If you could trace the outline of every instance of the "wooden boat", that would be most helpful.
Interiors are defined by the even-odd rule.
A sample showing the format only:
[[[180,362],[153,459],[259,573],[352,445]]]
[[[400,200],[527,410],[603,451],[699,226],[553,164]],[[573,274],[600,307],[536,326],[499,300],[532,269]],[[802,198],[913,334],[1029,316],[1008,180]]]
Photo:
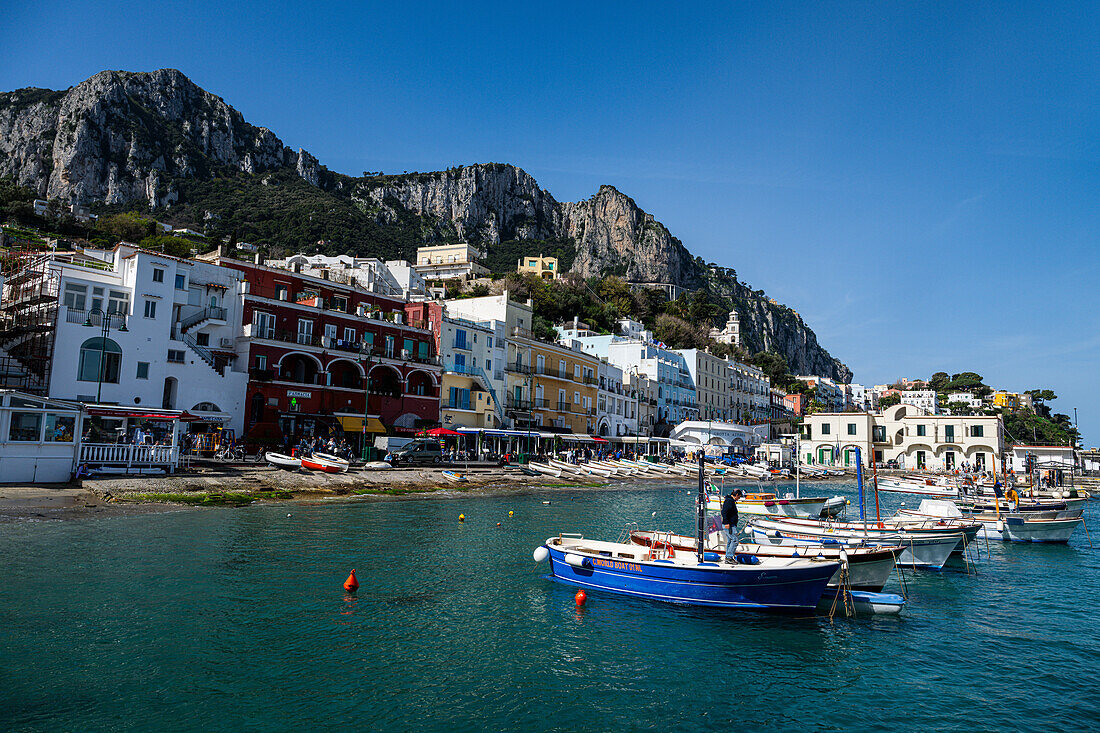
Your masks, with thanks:
[[[866,547],[845,549],[843,556],[848,564],[848,584],[851,589],[878,592],[884,587],[895,567],[895,556],[903,550],[901,546],[889,547]],[[811,548],[738,542],[736,553],[770,557],[799,558],[819,555],[831,561],[841,562],[842,550],[839,546]],[[695,553],[696,541],[692,537],[664,532],[634,530],[628,535],[632,543],[647,547],[660,547],[670,542],[677,552]],[[708,536],[705,549],[725,556],[725,541],[721,532],[711,532]],[[829,587],[839,586],[841,581],[841,568],[829,580]]]
[[[910,529],[871,522],[830,522],[808,519],[755,517],[745,528],[756,541],[778,545],[801,546],[837,545],[846,547],[900,545],[904,548],[897,558],[897,564],[922,568],[942,568],[964,537],[961,530]]]
[[[567,473],[571,475],[586,475],[586,471],[585,471],[576,465],[554,459],[550,459],[549,464],[551,467],[559,469],[562,473]]]
[[[954,497],[959,495],[958,489],[944,477],[900,476],[902,477],[882,477],[877,480],[877,490],[892,493],[903,493],[939,497]]]
[[[444,478],[453,482],[463,482],[467,481],[467,477],[463,474],[452,470],[443,470],[441,473]]]
[[[320,453],[313,453],[311,456],[301,458],[301,466],[306,469],[328,473],[342,473],[347,471],[350,463],[346,460],[330,454]]]
[[[577,464],[577,467],[589,474],[606,478],[612,476],[615,472],[613,470],[599,467],[589,463],[585,463],[581,464]]]
[[[631,543],[605,542],[586,539],[579,535],[562,534],[548,539],[533,552],[536,562],[549,561],[552,579],[572,585],[671,603],[741,609],[815,609],[830,579],[840,566],[838,562],[823,559],[740,556],[736,564],[725,564],[715,553],[706,553],[701,561],[696,554],[676,551],[671,548],[645,548]]]
[[[301,466],[301,459],[283,454],[272,452],[267,452],[264,456],[266,462],[279,469],[288,470],[298,470]]]
[[[529,462],[528,466],[541,474],[556,477],[561,477],[562,472],[561,469],[555,468],[548,464],[533,462]]]

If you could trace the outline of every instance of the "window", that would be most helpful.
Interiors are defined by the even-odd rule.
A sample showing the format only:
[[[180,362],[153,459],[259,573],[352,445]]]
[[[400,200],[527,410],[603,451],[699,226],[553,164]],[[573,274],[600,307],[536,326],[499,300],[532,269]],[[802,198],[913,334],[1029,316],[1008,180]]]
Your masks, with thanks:
[[[129,314],[129,294],[123,291],[109,290],[108,309],[108,314]]]
[[[847,423],[847,435],[857,435],[857,423]]]
[[[485,371],[488,373],[492,371],[492,360],[490,359],[486,359],[485,366]]]
[[[955,438],[954,429],[954,425],[945,425],[944,428],[944,438],[945,442],[954,442]]]
[[[8,440],[26,442],[36,442],[40,440],[42,414],[35,412],[12,412],[11,421]]]
[[[465,354],[455,354],[454,357],[455,367],[455,371],[461,373],[465,373],[466,359]]]
[[[325,324],[324,326],[325,346],[331,346],[336,340],[338,326],[335,324]]]
[[[339,296],[334,296],[333,301],[333,309],[342,312],[348,312],[348,298]]]
[[[73,283],[67,283],[65,287],[64,296],[64,305],[68,308],[76,310],[84,310],[86,305],[86,300],[87,286]]]
[[[259,338],[270,339],[274,339],[275,323],[275,318],[273,314],[258,311],[253,313],[254,335]]]
[[[160,268],[153,268],[152,274],[152,278],[153,282],[160,283],[164,283],[164,270]]]
[[[374,332],[365,331],[363,335],[364,348],[369,351],[373,348],[375,336]]]
[[[156,308],[157,302],[153,300],[148,300],[148,299],[144,301],[144,317],[149,318],[156,319]]]
[[[426,360],[429,356],[428,349],[428,343],[424,341],[421,341],[417,343],[418,349],[418,353],[421,358]]]
[[[576,391],[574,393],[574,404],[580,404],[580,393]]]
[[[49,442],[59,442],[72,443],[74,439],[75,425],[75,417],[52,414],[46,414],[45,421],[44,441]]]
[[[488,336],[487,339],[487,344],[488,348],[492,348],[493,346],[493,341],[492,336]]]
[[[313,321],[308,319],[298,319],[297,342],[298,344],[307,345],[311,344],[313,339]]]
[[[86,340],[81,346],[78,367],[78,381],[84,381],[97,382],[101,380],[106,383],[119,383],[122,350],[114,340],[97,337]]]
[[[821,435],[830,435],[831,426],[826,423],[821,425]]]
[[[350,343],[356,341],[356,330],[351,327],[345,327],[343,333],[343,340]]]
[[[267,370],[268,358],[266,355],[257,355],[255,361],[255,368],[259,370]]]
[[[137,362],[136,377],[138,379],[148,379],[149,370],[150,362]]]
[[[405,338],[407,339],[403,339],[403,355],[407,354],[411,357],[414,353],[414,343],[412,339]]]
[[[196,343],[200,346],[209,347],[210,335],[211,334],[203,332],[204,333],[196,333]]]
[[[544,355],[536,355],[536,369],[537,373],[541,374],[545,373],[545,359]]]
[[[972,425],[970,431],[972,437],[984,437],[984,426],[980,425]]]
[[[921,437],[926,436],[926,425],[922,424],[917,424],[917,436]]]
[[[181,364],[185,363],[185,352],[182,350],[172,350],[168,350],[167,361],[171,363],[177,363]]]
[[[386,335],[385,338],[385,356],[391,358],[394,356],[394,346],[395,340],[392,335]]]
[[[873,438],[874,442],[886,442],[886,427],[883,425],[874,425],[873,428]]]
[[[177,274],[175,277],[175,290],[187,290],[186,279],[185,275],[181,274]]]
[[[105,291],[103,287],[92,287],[91,309],[103,309],[103,298]]]
[[[450,404],[453,409],[459,409],[470,410],[470,390],[465,388],[450,387]]]

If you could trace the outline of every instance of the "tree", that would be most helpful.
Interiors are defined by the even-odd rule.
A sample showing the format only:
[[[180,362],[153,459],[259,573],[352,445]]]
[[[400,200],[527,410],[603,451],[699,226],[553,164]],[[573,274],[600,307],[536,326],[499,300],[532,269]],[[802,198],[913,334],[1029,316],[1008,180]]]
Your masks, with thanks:
[[[952,390],[970,390],[983,385],[983,378],[979,374],[972,372],[965,372],[952,375],[951,381],[945,386],[945,389]]]
[[[900,404],[901,399],[900,394],[894,393],[892,394],[886,395],[880,398],[879,403],[880,408],[884,408]]]
[[[947,385],[950,381],[949,375],[945,372],[940,371],[933,374],[929,380],[928,385],[933,389],[940,392],[945,391]]]
[[[773,352],[761,351],[749,357],[749,363],[759,367],[770,380],[773,385],[786,384],[789,380],[788,366],[785,358],[780,354]]]
[[[141,217],[132,212],[123,212],[101,218],[97,224],[97,229],[126,241],[137,243],[148,237],[156,236],[157,228],[154,221]]]

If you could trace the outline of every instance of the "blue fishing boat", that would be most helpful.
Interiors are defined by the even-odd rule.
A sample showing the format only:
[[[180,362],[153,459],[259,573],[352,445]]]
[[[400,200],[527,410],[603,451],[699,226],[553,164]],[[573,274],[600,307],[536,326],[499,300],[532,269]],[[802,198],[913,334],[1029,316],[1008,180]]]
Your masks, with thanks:
[[[673,542],[656,542],[647,548],[628,542],[610,542],[591,540],[575,534],[561,534],[551,537],[534,551],[535,561],[549,561],[553,580],[589,589],[597,589],[665,602],[726,608],[812,610],[817,606],[830,579],[840,566],[838,562],[821,558],[759,557],[749,554],[737,555],[735,562],[726,562],[719,554],[705,551],[703,539],[706,525],[706,494],[700,469],[696,516],[697,552],[676,551]]]

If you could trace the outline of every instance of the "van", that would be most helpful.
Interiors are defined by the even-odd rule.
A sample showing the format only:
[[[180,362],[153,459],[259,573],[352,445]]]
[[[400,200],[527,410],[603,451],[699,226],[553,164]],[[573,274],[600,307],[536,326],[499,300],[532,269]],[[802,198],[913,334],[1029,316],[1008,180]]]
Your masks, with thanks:
[[[437,464],[442,462],[442,452],[438,442],[415,440],[388,454],[388,460],[393,466],[404,465],[414,465]]]

